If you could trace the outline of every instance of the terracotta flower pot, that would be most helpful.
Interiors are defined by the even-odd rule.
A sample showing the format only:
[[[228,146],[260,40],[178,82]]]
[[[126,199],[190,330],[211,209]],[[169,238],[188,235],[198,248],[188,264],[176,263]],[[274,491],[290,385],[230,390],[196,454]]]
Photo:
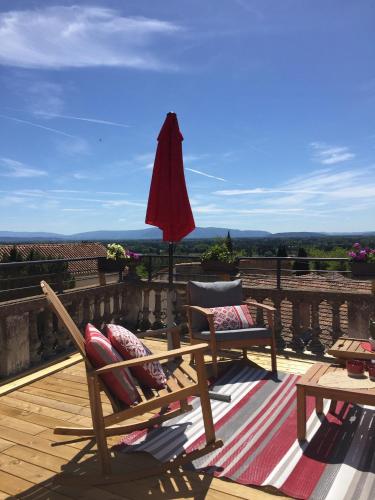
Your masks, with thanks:
[[[218,261],[216,260],[210,260],[202,262],[201,261],[201,265],[204,271],[210,271],[228,273],[232,273],[236,271],[237,270],[237,266],[235,262],[231,263]]]
[[[126,265],[127,265],[128,259],[118,259],[116,260],[112,259],[108,259],[105,257],[98,257],[98,271],[101,272],[120,272],[124,270]]]
[[[353,277],[366,278],[370,278],[375,277],[375,263],[371,262],[352,262],[351,265],[351,269],[352,275]]]

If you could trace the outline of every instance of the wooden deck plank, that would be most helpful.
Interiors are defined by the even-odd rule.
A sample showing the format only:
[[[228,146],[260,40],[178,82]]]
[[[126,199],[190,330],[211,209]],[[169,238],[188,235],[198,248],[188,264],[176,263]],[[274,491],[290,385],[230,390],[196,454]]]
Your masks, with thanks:
[[[81,405],[74,404],[49,398],[48,393],[44,396],[40,396],[22,391],[18,391],[11,396],[25,402],[34,404],[45,408],[49,408],[57,410],[76,415],[91,417],[91,413],[90,409]]]
[[[33,403],[24,401],[18,398],[16,393],[12,393],[9,395],[4,396],[1,398],[1,402],[9,406],[17,408],[37,414],[45,416],[51,416],[59,419],[66,420],[71,418],[72,414],[69,412],[46,407]]]
[[[38,396],[47,397],[50,399],[54,399],[58,401],[84,406],[88,405],[90,403],[84,398],[82,398],[68,394],[63,393],[58,391],[47,390],[36,387],[31,385],[24,387],[17,392],[21,392]]]
[[[56,418],[38,414],[31,411],[13,407],[8,405],[2,404],[0,398],[0,414],[12,416],[24,421],[38,424],[43,426],[47,428],[54,428],[57,426],[61,426],[66,425],[66,420],[58,419]]]
[[[33,487],[33,483],[20,478],[14,476],[1,470],[0,471],[0,484],[2,489],[6,494],[11,495],[16,495],[28,490]]]
[[[72,486],[64,476],[58,485],[53,482],[63,467],[68,472],[76,468],[84,474],[97,474],[99,469],[95,452],[97,446],[88,440],[73,442],[74,436],[61,436],[53,434],[53,427],[70,425],[91,425],[88,408],[89,403],[83,362],[81,362],[27,384],[21,384],[17,390],[8,394],[0,399],[0,499],[19,494],[40,499],[79,498],[98,500],[113,500],[127,498],[136,500],[150,496],[154,498],[201,498],[226,500],[233,499],[246,499],[263,500],[276,497],[275,495],[256,488],[246,486],[192,472],[177,471],[132,482],[101,486]],[[148,464],[142,454],[134,454],[130,457],[119,454],[113,458],[117,466],[117,473],[124,473],[125,479],[127,470],[143,468]],[[278,358],[278,367],[280,371],[303,373],[312,365],[311,361],[292,359]],[[251,360],[267,369],[270,365],[270,354],[250,352]],[[158,351],[165,351],[165,341],[153,340],[151,348]],[[115,436],[108,440],[111,445],[118,443],[120,436]],[[106,413],[112,411],[109,402],[104,397]],[[184,383],[186,375],[182,375]]]

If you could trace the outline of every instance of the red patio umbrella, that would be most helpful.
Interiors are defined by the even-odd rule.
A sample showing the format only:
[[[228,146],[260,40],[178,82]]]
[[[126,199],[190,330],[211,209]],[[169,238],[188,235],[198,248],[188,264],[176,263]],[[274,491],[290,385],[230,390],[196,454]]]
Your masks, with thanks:
[[[173,242],[178,242],[195,228],[195,224],[186,187],[183,165],[182,143],[183,137],[180,131],[176,114],[169,111],[158,137],[158,143],[153,170],[145,222],[151,225],[159,227],[163,232],[163,240],[169,242],[169,283],[172,284],[173,256]]]

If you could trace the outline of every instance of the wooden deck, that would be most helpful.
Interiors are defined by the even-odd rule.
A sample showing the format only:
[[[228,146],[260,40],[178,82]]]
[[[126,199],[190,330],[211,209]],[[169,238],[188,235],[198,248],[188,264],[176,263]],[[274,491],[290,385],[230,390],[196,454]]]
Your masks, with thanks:
[[[122,498],[139,500],[145,498],[165,499],[180,498],[237,499],[241,498],[253,500],[275,498],[278,492],[245,486],[191,472],[178,471],[131,482],[94,487],[88,478],[100,470],[95,457],[95,445],[89,440],[78,441],[66,436],[53,435],[53,427],[70,422],[83,425],[91,425],[90,411],[83,363],[79,359],[79,355],[73,355],[69,359],[0,387],[0,499],[13,497],[32,500],[78,498],[94,500],[118,499]],[[155,464],[155,459],[146,454],[135,453],[130,456],[118,455],[113,460],[115,474],[123,474],[125,479],[127,471],[135,470]],[[278,357],[278,370],[304,374],[313,362]],[[270,356],[249,352],[250,359],[266,369],[270,367]],[[155,352],[165,350],[165,341],[148,340],[147,344]],[[61,471],[74,474],[74,479],[61,475]],[[119,437],[109,438],[111,444],[118,443]]]

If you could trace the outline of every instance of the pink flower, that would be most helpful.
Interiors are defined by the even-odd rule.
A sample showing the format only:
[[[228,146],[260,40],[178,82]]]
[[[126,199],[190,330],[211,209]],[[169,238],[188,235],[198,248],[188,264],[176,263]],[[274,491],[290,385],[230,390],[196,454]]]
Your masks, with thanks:
[[[361,244],[357,242],[358,243],[354,243],[353,245],[353,249],[354,248],[358,250],[361,248]]]

